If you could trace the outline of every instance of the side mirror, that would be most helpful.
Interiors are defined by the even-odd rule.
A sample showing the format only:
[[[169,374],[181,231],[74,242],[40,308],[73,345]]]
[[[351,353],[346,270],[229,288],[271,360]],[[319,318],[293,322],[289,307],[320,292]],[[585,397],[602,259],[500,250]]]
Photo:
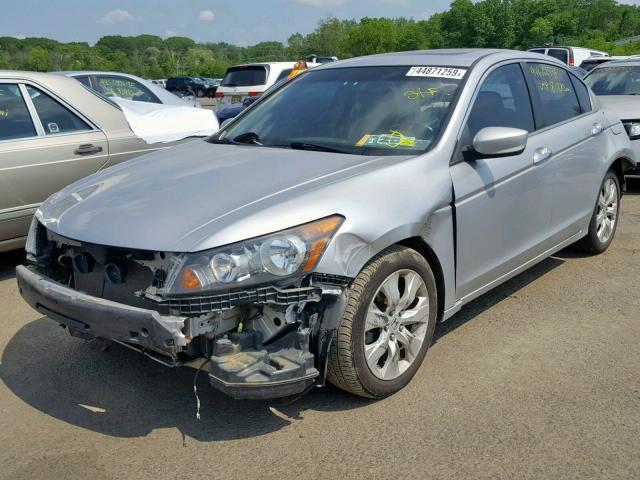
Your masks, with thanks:
[[[507,127],[486,127],[479,131],[473,139],[473,149],[478,153],[485,156],[497,156],[515,154],[522,152],[526,148],[529,133],[525,130]]]

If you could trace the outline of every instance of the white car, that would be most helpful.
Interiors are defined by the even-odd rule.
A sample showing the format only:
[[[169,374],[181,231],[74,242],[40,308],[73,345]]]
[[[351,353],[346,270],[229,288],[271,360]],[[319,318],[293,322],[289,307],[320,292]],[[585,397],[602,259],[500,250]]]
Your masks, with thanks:
[[[87,71],[65,71],[67,72],[56,72],[76,79],[89,88],[107,97],[116,97],[135,101],[169,105],[178,106],[201,107],[196,101],[181,98],[168,91],[163,87],[145,79],[130,74],[115,72]]]
[[[534,47],[530,48],[526,51],[534,53],[544,54],[555,58],[570,66],[580,66],[583,61],[591,57],[606,57],[610,56],[607,52],[584,48],[585,47],[545,45],[546,46]]]
[[[218,108],[222,108],[237,104],[241,104],[246,98],[257,97],[261,95],[270,87],[279,81],[286,78],[291,72],[295,66],[295,62],[274,62],[272,63],[258,63],[234,66],[229,68],[216,92],[216,96]],[[320,65],[315,63],[308,63],[308,69]]]

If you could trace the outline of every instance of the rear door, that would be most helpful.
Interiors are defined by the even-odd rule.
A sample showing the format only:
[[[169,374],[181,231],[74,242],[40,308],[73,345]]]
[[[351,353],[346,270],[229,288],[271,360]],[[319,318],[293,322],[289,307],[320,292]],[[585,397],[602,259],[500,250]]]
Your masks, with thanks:
[[[461,155],[455,158],[450,170],[454,188],[457,236],[457,260],[456,269],[457,297],[465,301],[477,296],[505,278],[511,273],[547,250],[552,204],[551,194],[553,173],[548,165],[535,165],[534,159],[542,146],[536,136],[530,136],[526,148],[519,154],[490,157],[480,157],[472,151],[473,138],[482,129],[488,127],[509,127],[522,129],[533,133],[535,128],[530,98],[520,63],[511,63],[493,68],[484,79],[477,93],[460,139]]]
[[[0,241],[25,236],[32,216],[39,204],[52,194],[76,180],[95,172],[108,161],[109,150],[106,136],[77,111],[41,88],[27,83],[4,82],[0,78],[0,104],[5,104],[0,109],[7,111],[7,115],[0,119],[0,123],[5,123],[9,129],[0,127]]]
[[[588,220],[594,207],[601,180],[602,168],[606,155],[606,140],[601,131],[605,123],[602,112],[593,109],[588,89],[583,82],[566,69],[559,66],[542,63],[523,63],[532,99],[537,130],[535,137],[551,154],[541,162],[549,164],[554,171],[552,197],[553,197],[551,237],[552,244],[558,244],[578,234]]]

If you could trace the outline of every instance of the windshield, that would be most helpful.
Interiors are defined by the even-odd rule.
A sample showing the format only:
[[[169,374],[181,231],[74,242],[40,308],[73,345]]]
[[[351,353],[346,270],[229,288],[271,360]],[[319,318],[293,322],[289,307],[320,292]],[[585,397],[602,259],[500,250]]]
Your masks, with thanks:
[[[359,67],[307,71],[267,97],[210,141],[242,143],[275,147],[313,149],[365,155],[408,155],[420,153],[431,147],[441,131],[454,100],[465,71],[461,69],[432,67]]]
[[[640,66],[608,66],[595,69],[586,77],[585,81],[591,88],[596,95],[640,95]]]
[[[231,87],[238,86],[254,86],[266,84],[267,71],[264,66],[241,66],[239,67],[233,67],[227,70],[227,72],[221,83],[221,86],[227,86]]]

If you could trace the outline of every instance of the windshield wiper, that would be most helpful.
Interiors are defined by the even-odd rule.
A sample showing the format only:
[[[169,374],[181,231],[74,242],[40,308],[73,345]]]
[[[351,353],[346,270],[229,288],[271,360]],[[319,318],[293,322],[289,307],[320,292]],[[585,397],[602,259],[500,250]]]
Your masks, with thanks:
[[[307,150],[328,152],[335,153],[352,154],[353,152],[325,145],[316,144],[303,142],[293,142],[289,144],[290,148],[300,150]]]
[[[253,144],[257,145],[262,146],[262,142],[261,144],[259,135],[254,132],[246,132],[237,136],[233,139],[233,143],[248,144]]]
[[[228,138],[224,137],[223,138],[211,139],[209,141],[210,143],[221,144],[231,144],[234,142],[231,142]]]

